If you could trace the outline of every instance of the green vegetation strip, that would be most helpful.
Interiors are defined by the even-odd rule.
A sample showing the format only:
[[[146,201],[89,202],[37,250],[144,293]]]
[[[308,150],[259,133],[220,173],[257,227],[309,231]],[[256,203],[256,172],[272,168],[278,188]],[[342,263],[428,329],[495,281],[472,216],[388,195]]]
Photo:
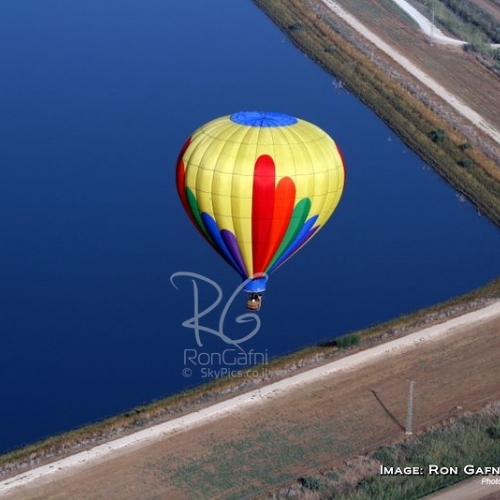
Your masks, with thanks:
[[[388,74],[347,39],[345,28],[335,23],[332,17],[320,12],[316,13],[306,0],[254,0],[257,5],[283,30],[294,43],[327,71],[343,82],[344,86],[371,108],[418,154],[455,188],[474,203],[480,211],[490,218],[496,225],[500,226],[500,173],[497,165],[480,150],[471,146],[467,138],[455,130],[399,82]]]
[[[500,25],[489,13],[473,2],[465,2],[461,0],[431,0],[410,0],[412,4],[429,18],[434,14],[436,24],[461,40],[468,42],[464,50],[476,53],[479,61],[492,71],[500,75],[500,50],[490,46],[491,42],[495,44],[500,42]]]
[[[350,354],[350,350],[367,348],[381,340],[388,340],[445,320],[483,306],[500,298],[500,277],[481,288],[451,300],[375,326],[340,337],[325,340],[307,348],[270,360],[268,365],[255,367],[255,371],[263,375],[249,377],[244,380],[232,378],[222,378],[211,382],[130,410],[102,421],[60,434],[12,451],[0,456],[0,478],[6,474],[12,474],[57,458],[90,448],[104,442],[199,409],[203,407],[255,388],[260,384],[268,384],[307,368],[315,366],[319,363],[331,361],[340,356]]]
[[[470,37],[478,36],[481,37],[483,42],[500,43],[500,27],[495,19],[487,12],[478,5],[471,1],[457,0],[439,0],[439,2],[426,0],[413,0],[425,7],[426,13],[430,18],[434,9],[435,15],[435,21],[438,21],[446,29],[447,29],[456,36],[463,40],[471,41]],[[461,24],[457,21],[460,20]]]
[[[500,183],[489,174],[498,167],[476,149],[469,146],[466,139],[455,132],[418,100],[371,62],[319,16],[313,13],[301,0],[255,0],[297,45],[311,56],[328,71],[340,78],[348,88],[376,111],[406,142],[456,188],[469,198],[498,225],[500,225]],[[406,333],[435,321],[440,321],[484,304],[488,300],[500,297],[500,279],[484,287],[459,298],[368,329],[350,334],[347,338],[334,339],[273,360],[265,368],[267,375],[243,380],[221,379],[192,389],[67,433],[52,437],[0,456],[0,473],[13,473],[49,460],[53,457],[76,452],[114,438],[195,410],[209,403],[216,402],[253,388],[260,383],[268,383],[291,374],[297,370],[339,355],[339,349],[353,347],[360,341],[363,347],[378,339]]]
[[[471,477],[471,470],[464,467],[472,465],[475,470],[498,466],[500,462],[500,403],[496,403],[477,413],[465,415],[458,419],[435,427],[422,434],[380,449],[367,457],[353,461],[342,468],[300,478],[297,484],[272,498],[278,499],[293,498],[307,498],[307,492],[315,491],[317,500],[340,498],[347,500],[388,500],[401,499],[410,500],[417,499]],[[381,475],[380,470],[381,465],[390,468],[415,467],[422,470],[422,475]],[[434,469],[429,466],[456,468],[451,474],[436,474]]]

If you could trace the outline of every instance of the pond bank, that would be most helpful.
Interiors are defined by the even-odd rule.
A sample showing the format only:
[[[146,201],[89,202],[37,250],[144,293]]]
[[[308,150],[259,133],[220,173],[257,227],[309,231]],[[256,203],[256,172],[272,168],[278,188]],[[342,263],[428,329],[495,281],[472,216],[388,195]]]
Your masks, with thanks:
[[[222,378],[157,401],[148,405],[140,406],[110,418],[72,431],[57,435],[0,456],[0,479],[5,480],[22,472],[83,451],[89,450],[102,444],[200,410],[247,392],[282,380],[332,361],[346,357],[368,348],[401,338],[428,327],[442,323],[470,312],[482,309],[500,299],[500,278],[484,287],[452,300],[359,332],[353,332],[348,336],[355,336],[356,342],[347,344],[348,348],[341,348],[343,342],[338,339],[306,348],[288,355],[273,359],[264,367],[257,367],[247,379]]]
[[[344,86],[368,106],[400,136],[402,140],[459,192],[466,197],[484,214],[500,227],[500,171],[497,164],[500,154],[499,149],[476,136],[472,147],[470,127],[459,125],[456,113],[451,113],[445,102],[423,91],[402,68],[394,69],[386,58],[373,57],[373,48],[332,15],[322,1],[312,2],[305,0],[254,0],[257,5],[283,30],[293,43],[327,71],[341,81]]]

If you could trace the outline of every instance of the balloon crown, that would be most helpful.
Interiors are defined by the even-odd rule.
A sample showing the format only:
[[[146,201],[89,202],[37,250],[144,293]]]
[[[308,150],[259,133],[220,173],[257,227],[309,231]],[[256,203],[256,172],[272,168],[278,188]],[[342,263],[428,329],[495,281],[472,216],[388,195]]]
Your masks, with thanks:
[[[297,123],[297,118],[291,116],[283,113],[275,112],[249,111],[241,111],[235,113],[230,116],[230,120],[235,123],[253,127],[276,127],[289,126]]]

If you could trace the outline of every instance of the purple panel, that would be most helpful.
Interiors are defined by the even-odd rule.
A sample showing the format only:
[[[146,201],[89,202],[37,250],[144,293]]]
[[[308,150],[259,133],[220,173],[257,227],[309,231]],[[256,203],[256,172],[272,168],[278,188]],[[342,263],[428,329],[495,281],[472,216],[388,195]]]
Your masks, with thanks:
[[[222,239],[223,239],[230,254],[234,261],[238,266],[240,274],[245,277],[248,277],[248,272],[245,265],[239,248],[238,243],[234,234],[228,230],[223,229],[221,232]]]

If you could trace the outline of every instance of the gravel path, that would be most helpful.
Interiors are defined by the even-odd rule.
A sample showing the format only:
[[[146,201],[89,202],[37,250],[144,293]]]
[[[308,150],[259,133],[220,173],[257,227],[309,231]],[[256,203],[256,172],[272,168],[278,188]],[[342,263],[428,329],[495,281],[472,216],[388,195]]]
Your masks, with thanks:
[[[366,364],[376,362],[388,354],[397,354],[408,350],[423,343],[437,340],[447,334],[451,334],[463,326],[471,326],[500,316],[500,300],[486,307],[439,324],[343,358],[279,381],[189,414],[148,428],[48,464],[25,472],[0,482],[0,497],[19,487],[28,485],[39,479],[76,469],[80,466],[116,456],[117,451],[127,449],[132,450],[146,446],[176,433],[185,431],[221,417],[237,413],[241,410],[264,403],[269,400],[285,395],[288,391],[323,379],[336,372],[357,369]]]
[[[409,73],[446,102],[483,132],[490,136],[498,144],[500,144],[500,132],[480,115],[465,104],[453,94],[447,90],[394,48],[385,42],[378,36],[332,0],[321,0],[324,4],[346,23],[358,32],[369,41],[375,45]],[[398,0],[398,3],[404,1]]]
[[[338,371],[354,369],[366,363],[376,361],[384,354],[410,348],[418,343],[434,340],[460,326],[474,324],[500,315],[500,301],[485,308],[392,341],[288,378],[187,415],[140,431],[46,465],[36,468],[0,482],[0,497],[17,487],[26,485],[40,478],[76,467],[126,448],[141,447],[176,432],[180,432],[220,417],[283,395],[289,390],[318,380]],[[393,48],[386,43],[332,0],[322,0],[333,12],[389,56],[430,89],[445,100],[470,121],[500,144],[500,133],[480,116]],[[416,11],[412,14],[407,9],[415,10],[403,0],[394,0],[415,19],[426,33],[441,43],[464,44],[445,36],[438,30],[430,26],[430,22]]]

